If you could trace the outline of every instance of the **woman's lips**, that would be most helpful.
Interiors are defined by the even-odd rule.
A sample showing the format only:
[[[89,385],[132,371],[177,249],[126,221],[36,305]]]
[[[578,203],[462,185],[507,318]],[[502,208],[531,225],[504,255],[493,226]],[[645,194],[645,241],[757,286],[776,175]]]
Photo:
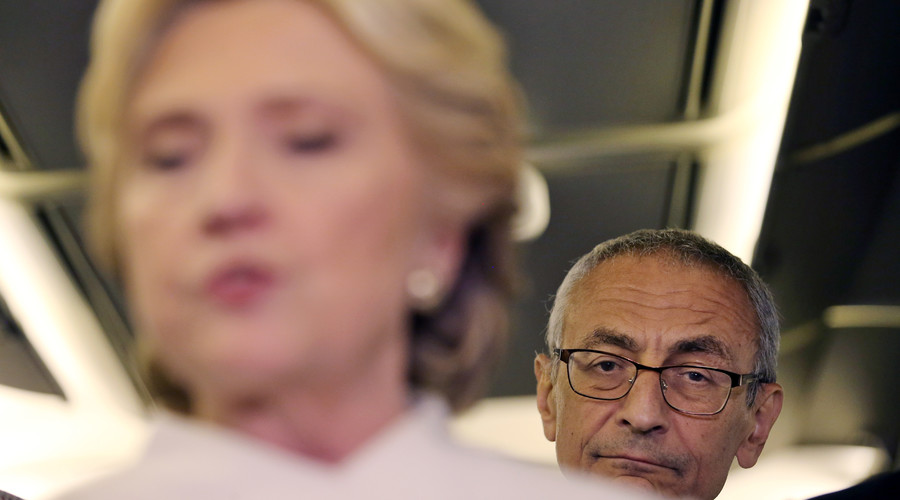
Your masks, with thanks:
[[[206,283],[205,290],[208,296],[215,302],[230,308],[241,308],[250,306],[256,303],[274,283],[274,277],[272,273],[260,266],[252,265],[232,265],[214,273]]]

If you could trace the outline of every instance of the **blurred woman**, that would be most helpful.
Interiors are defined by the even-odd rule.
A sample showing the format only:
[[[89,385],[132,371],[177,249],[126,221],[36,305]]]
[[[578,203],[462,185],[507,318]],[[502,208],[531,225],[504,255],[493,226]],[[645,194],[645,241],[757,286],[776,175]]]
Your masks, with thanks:
[[[586,485],[560,483],[554,475],[454,447],[442,434],[448,407],[461,411],[478,397],[504,337],[511,278],[510,219],[520,156],[517,99],[498,36],[470,3],[458,0],[111,0],[102,2],[95,23],[91,58],[79,102],[79,132],[92,169],[90,217],[93,245],[100,261],[123,281],[149,377],[164,403],[178,412],[161,416],[146,450],[136,465],[69,498],[246,498],[375,496],[448,498],[577,492]]]

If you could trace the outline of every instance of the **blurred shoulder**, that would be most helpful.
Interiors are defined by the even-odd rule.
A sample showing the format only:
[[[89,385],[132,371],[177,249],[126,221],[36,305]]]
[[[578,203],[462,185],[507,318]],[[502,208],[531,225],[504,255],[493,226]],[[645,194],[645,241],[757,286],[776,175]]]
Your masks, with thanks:
[[[224,429],[199,422],[165,414],[155,421],[153,435],[138,461],[126,468],[57,497],[56,500],[107,500],[128,498],[132,500],[213,498],[254,498],[257,491],[265,490],[260,484],[288,490],[300,484],[308,484],[311,488],[318,483],[324,491],[323,478],[327,477],[327,470],[318,463],[295,456]]]
[[[656,498],[592,477],[564,477],[556,468],[517,460],[492,452],[458,444],[447,432],[448,411],[441,403],[427,402],[415,406],[409,413],[375,437],[358,452],[339,465],[329,465],[291,454],[223,429],[184,419],[168,419],[160,423],[141,459],[130,468],[63,496],[58,500],[171,499],[221,498],[238,499],[295,499],[302,492],[301,498],[334,499],[364,498],[373,499],[491,499],[504,498],[545,499],[552,495],[574,495],[578,498],[609,498],[636,500]]]

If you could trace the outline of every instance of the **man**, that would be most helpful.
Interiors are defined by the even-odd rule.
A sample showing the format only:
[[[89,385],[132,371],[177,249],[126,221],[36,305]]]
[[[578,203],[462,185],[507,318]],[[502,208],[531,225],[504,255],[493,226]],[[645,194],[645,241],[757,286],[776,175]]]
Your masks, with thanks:
[[[755,465],[782,406],[783,390],[774,380],[779,331],[777,316],[770,292],[753,270],[722,248],[690,232],[678,230],[643,230],[601,244],[574,264],[557,292],[547,331],[548,354],[538,354],[535,364],[539,408],[546,438],[556,442],[557,458],[562,470],[580,470],[651,489],[666,495],[712,500],[720,492],[734,457],[745,468]]]

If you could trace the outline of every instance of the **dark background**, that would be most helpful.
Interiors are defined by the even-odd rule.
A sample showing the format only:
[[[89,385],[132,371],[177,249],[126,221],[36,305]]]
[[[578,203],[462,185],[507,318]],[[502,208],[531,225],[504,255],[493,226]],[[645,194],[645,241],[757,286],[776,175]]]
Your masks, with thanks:
[[[894,310],[894,324],[835,324],[826,320],[828,307],[846,305],[900,305],[900,128],[896,125],[900,102],[900,2],[889,0],[812,0],[803,39],[803,50],[754,265],[772,286],[783,317],[784,332],[779,377],[798,412],[793,418],[796,442],[881,442],[896,456],[900,423],[900,331]],[[675,122],[687,119],[688,69],[695,54],[700,8],[712,3],[714,15],[707,51],[715,52],[725,0],[480,0],[485,12],[503,29],[511,47],[513,68],[529,97],[533,146],[554,146],[558,138],[577,131],[627,125]],[[542,236],[520,246],[526,279],[522,296],[516,307],[512,345],[492,388],[492,396],[533,394],[532,359],[540,349],[550,298],[572,261],[603,240],[642,227],[689,226],[693,185],[674,182],[685,152],[607,156],[582,155],[563,162],[537,163],[548,181],[552,209],[551,224]],[[0,135],[0,163],[4,169],[51,171],[82,168],[83,162],[74,145],[71,129],[74,92],[86,59],[87,33],[94,0],[0,0],[0,112],[9,128]],[[50,237],[122,350],[128,341],[121,324],[122,310],[102,303],[91,266],[80,261],[80,250],[56,236],[68,220],[77,231],[81,200],[36,202],[35,212],[46,220]],[[885,130],[845,142],[846,134],[881,124]],[[694,89],[703,109],[706,88]]]

